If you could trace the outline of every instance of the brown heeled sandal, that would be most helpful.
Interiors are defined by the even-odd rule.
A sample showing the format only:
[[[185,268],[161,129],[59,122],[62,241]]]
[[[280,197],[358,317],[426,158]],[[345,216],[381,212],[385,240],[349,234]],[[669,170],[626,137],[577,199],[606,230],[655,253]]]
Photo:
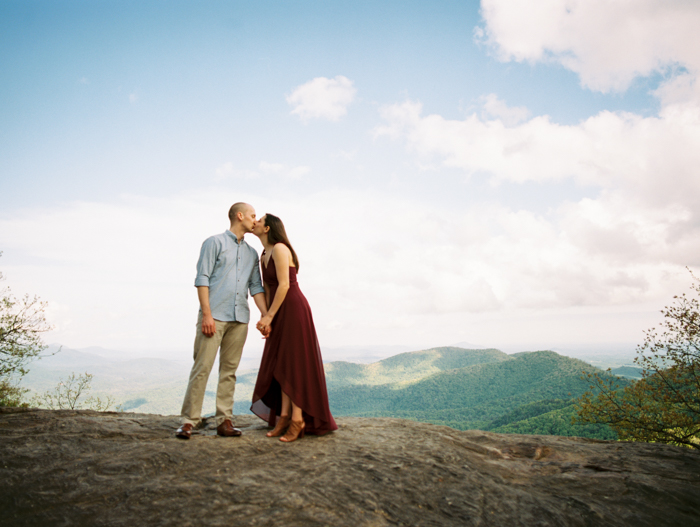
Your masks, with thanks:
[[[303,438],[305,430],[305,420],[297,421],[291,420],[291,423],[285,435],[280,437],[280,441],[287,442],[292,442],[299,438]]]
[[[276,425],[273,430],[269,431],[266,435],[268,437],[277,437],[283,435],[289,426],[291,420],[289,416],[280,416],[277,421]]]

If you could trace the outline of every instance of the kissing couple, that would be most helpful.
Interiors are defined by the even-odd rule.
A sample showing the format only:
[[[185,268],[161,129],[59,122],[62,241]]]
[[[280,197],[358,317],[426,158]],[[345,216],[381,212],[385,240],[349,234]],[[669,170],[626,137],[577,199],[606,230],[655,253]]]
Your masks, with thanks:
[[[175,434],[179,439],[189,439],[193,431],[201,422],[201,414],[206,385],[217,354],[219,352],[219,378],[216,397],[216,413],[217,435],[235,438],[243,433],[233,425],[233,401],[237,371],[247,334],[250,317],[248,292],[262,315],[256,326],[266,340],[252,400],[251,411],[273,427],[266,435],[288,443],[308,433],[322,435],[338,428],[330,412],[321,353],[309,305],[298,285],[299,260],[287,236],[283,223],[278,217],[267,214],[258,219],[252,205],[240,202],[232,205],[229,211],[230,228],[223,233],[207,238],[202,245],[195,282],[200,306],[194,345],[194,360],[181,412],[182,425]],[[259,238],[264,248],[262,256],[243,240],[246,233],[252,233]]]

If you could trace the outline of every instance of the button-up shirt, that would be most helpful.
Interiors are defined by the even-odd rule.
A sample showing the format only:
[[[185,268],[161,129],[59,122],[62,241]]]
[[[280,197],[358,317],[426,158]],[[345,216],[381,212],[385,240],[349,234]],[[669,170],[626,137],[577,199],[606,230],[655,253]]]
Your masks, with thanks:
[[[250,313],[248,302],[248,291],[253,295],[264,292],[260,274],[258,253],[243,240],[239,241],[232,231],[228,230],[221,234],[215,235],[205,240],[202,246],[197,266],[197,274],[194,286],[209,286],[209,299],[212,316],[215,320],[249,323]]]

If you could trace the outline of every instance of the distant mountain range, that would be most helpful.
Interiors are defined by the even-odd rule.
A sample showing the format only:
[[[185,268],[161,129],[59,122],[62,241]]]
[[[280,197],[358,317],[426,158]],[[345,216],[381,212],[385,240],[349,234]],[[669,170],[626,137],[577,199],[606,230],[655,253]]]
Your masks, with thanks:
[[[571,424],[574,400],[588,389],[588,382],[581,378],[584,372],[602,371],[586,363],[547,350],[508,355],[498,350],[469,350],[452,347],[445,347],[398,355],[370,365],[331,363],[326,367],[331,408],[337,415],[376,417],[385,416],[398,417],[445,425],[460,429],[479,429],[503,432],[534,433],[551,433],[613,439],[614,435],[608,428],[592,425],[583,426]]]
[[[588,363],[549,351],[526,352],[509,355],[495,349],[466,349],[458,347],[441,347],[426,350],[403,353],[369,364],[336,361],[325,364],[327,384],[332,413],[339,416],[398,417],[450,426],[459,429],[481,429],[499,432],[574,435],[611,439],[615,434],[606,427],[571,425],[571,417],[574,413],[574,400],[588,388],[588,383],[581,379],[583,372],[602,371]],[[112,395],[124,410],[147,413],[178,414],[187,383],[191,362],[138,358],[115,359],[115,354],[98,349],[80,350],[63,349],[58,353],[34,363],[22,384],[38,393],[53,388],[61,377],[65,378],[72,372],[93,374],[93,394]],[[248,413],[257,372],[253,370],[238,374],[234,413]],[[204,413],[213,413],[215,402],[217,365],[215,365],[205,394]],[[623,365],[612,372],[618,376],[636,378],[640,369]]]

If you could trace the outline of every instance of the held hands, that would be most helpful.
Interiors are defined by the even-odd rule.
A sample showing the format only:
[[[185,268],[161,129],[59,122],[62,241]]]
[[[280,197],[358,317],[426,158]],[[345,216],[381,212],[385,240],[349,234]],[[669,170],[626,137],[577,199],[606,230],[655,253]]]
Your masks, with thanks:
[[[268,315],[261,317],[260,321],[256,324],[256,328],[260,331],[264,339],[268,338],[271,331],[271,327],[272,317]]]

